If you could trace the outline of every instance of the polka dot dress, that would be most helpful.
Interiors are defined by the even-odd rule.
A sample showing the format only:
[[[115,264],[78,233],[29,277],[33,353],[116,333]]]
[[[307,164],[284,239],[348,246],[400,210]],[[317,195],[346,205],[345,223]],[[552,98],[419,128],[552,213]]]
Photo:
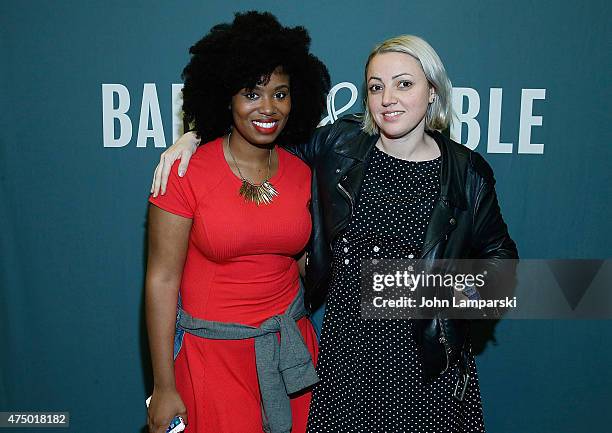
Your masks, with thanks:
[[[441,159],[420,162],[400,160],[374,148],[370,155],[361,194],[354,215],[347,228],[335,241],[332,277],[321,337],[318,369],[320,380],[314,389],[308,426],[309,433],[363,433],[469,433],[484,432],[482,408],[474,358],[470,355],[469,368],[471,378],[463,401],[458,401],[452,396],[458,376],[457,364],[430,383],[423,383],[421,362],[412,335],[410,320],[361,320],[359,277],[361,260],[406,259],[417,257],[420,251],[434,204],[439,195],[439,176]]]

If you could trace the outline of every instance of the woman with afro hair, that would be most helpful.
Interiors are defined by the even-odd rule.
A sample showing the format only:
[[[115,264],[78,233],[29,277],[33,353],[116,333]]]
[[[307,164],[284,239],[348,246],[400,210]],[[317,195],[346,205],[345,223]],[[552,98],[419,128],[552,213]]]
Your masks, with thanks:
[[[166,195],[151,195],[149,213],[149,243],[146,279],[146,313],[154,379],[154,388],[148,414],[149,432],[164,432],[174,416],[181,416],[188,425],[186,431],[199,433],[248,432],[296,433],[305,432],[312,385],[318,381],[312,361],[317,359],[316,335],[306,316],[297,263],[310,237],[311,219],[309,211],[311,172],[303,162],[283,147],[308,140],[323,113],[330,80],[326,67],[309,52],[310,38],[304,27],[284,28],[271,14],[252,12],[236,15],[233,23],[217,25],[190,49],[191,60],[184,70],[183,109],[186,119],[203,143],[192,156],[189,173],[178,177],[175,167],[168,181]]]

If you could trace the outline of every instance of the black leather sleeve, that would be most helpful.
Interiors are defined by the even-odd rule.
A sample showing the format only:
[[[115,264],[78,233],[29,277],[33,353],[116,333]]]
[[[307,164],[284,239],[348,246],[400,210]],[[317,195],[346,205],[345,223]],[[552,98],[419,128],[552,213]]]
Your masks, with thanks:
[[[495,182],[492,169],[479,154],[473,153],[473,162],[475,175],[480,177],[473,213],[473,247],[479,258],[501,258],[518,259],[518,252],[515,243],[510,237],[507,226],[502,216],[494,186]]]
[[[309,141],[303,144],[287,146],[286,149],[296,155],[310,166],[313,167],[330,151],[338,140],[346,140],[355,136],[360,132],[361,118],[359,114],[348,114],[338,119],[334,123],[319,127],[315,129]]]
[[[487,270],[487,287],[481,293],[482,298],[499,298],[505,296],[511,296],[516,285],[516,268],[519,256],[516,245],[509,235],[507,226],[502,216],[494,186],[495,182],[492,169],[480,155],[473,153],[473,161],[474,175],[480,178],[477,183],[476,196],[473,212],[472,237],[472,257],[478,259],[480,272]]]
[[[321,151],[325,149],[325,144],[333,125],[331,124],[316,128],[308,142],[297,145],[291,145],[286,147],[286,149],[300,158],[308,165],[312,167],[316,164]]]

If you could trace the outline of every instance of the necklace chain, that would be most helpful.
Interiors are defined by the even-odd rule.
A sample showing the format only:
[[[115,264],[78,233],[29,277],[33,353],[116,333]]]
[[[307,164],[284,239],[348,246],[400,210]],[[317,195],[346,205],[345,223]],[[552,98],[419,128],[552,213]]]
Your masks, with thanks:
[[[232,159],[240,177],[242,181],[245,181],[254,186],[257,186],[258,184],[256,184],[247,179],[242,173],[238,164],[231,150],[230,142],[231,132],[227,136],[227,143],[228,151]],[[267,168],[267,176],[259,185],[260,185],[268,181],[270,177],[271,165],[271,161],[272,149],[270,149],[269,154]]]

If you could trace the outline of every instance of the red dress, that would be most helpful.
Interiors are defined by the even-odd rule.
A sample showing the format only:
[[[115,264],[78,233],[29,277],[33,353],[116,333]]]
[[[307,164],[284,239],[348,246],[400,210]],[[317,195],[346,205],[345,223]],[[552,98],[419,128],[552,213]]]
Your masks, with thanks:
[[[149,201],[164,210],[193,220],[180,290],[183,309],[191,315],[201,319],[258,326],[272,315],[283,314],[298,292],[298,268],[294,256],[303,250],[310,236],[311,220],[308,208],[310,197],[310,170],[301,160],[277,146],[279,163],[278,172],[269,180],[280,194],[268,205],[249,204],[237,193],[242,183],[231,170],[223,155],[223,140],[220,138],[199,147],[191,159],[188,171],[182,179],[177,176],[177,163],[172,167],[166,194]],[[186,333],[174,366],[177,389],[187,408],[188,422],[187,433],[262,433],[261,404],[254,354],[254,340],[208,340]],[[305,433],[311,394],[307,392],[291,399],[294,433]],[[314,330],[308,319],[304,318],[296,323],[315,362],[318,348]]]

